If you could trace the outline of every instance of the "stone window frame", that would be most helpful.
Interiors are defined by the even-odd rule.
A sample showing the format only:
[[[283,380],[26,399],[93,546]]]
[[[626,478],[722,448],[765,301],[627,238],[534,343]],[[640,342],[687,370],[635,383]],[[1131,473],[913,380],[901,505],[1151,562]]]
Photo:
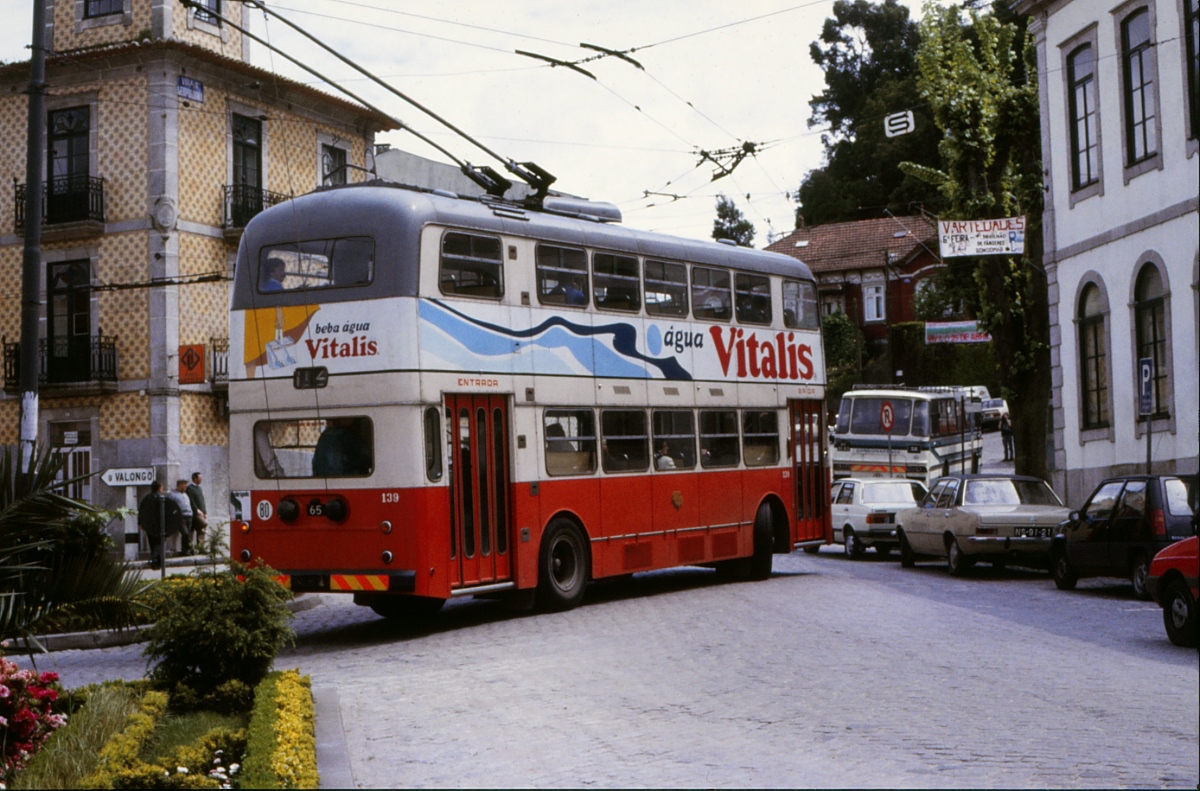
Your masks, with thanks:
[[[1138,304],[1136,292],[1138,279],[1145,266],[1154,266],[1158,271],[1163,287],[1162,299],[1163,311],[1164,343],[1163,357],[1169,362],[1166,377],[1165,417],[1153,417],[1153,433],[1176,433],[1176,408],[1175,403],[1173,341],[1170,330],[1172,325],[1170,273],[1161,255],[1153,250],[1148,250],[1136,257],[1136,263],[1131,269],[1128,290],[1129,299],[1128,304],[1130,343],[1130,370],[1131,392],[1136,395],[1139,391],[1137,363],[1138,356]],[[1144,437],[1147,421],[1137,415],[1135,406],[1132,414],[1135,437]]]
[[[271,135],[269,130],[270,116],[265,108],[243,103],[230,99],[226,103],[226,121],[225,125],[226,143],[226,168],[225,185],[233,185],[234,151],[233,116],[238,115],[259,120],[261,124],[260,159],[261,157],[260,190],[270,191],[269,176],[269,143]]]
[[[351,183],[350,172],[355,169],[352,166],[352,139],[322,131],[318,131],[317,135],[316,156],[316,180],[317,186],[326,186],[323,160],[324,146],[344,150],[346,157],[345,184]]]
[[[1073,208],[1078,202],[1097,195],[1104,196],[1103,137],[1103,124],[1101,94],[1101,57],[1098,39],[1099,23],[1093,23],[1059,44],[1064,106],[1068,126],[1064,137],[1067,147],[1068,173],[1068,183],[1074,185],[1074,153],[1072,145],[1071,126],[1074,122],[1071,113],[1072,102],[1069,65],[1070,56],[1082,46],[1090,45],[1093,53],[1093,78],[1095,89],[1096,105],[1094,109],[1096,133],[1096,177],[1094,181],[1075,190],[1069,189],[1069,208]]]
[[[1077,372],[1079,387],[1078,399],[1079,407],[1077,414],[1080,445],[1095,441],[1115,441],[1115,430],[1113,390],[1112,317],[1111,302],[1103,276],[1093,270],[1088,270],[1077,282],[1072,308],[1072,319],[1075,329]],[[1085,373],[1083,369],[1083,347],[1081,331],[1084,320],[1080,317],[1080,308],[1085,291],[1092,285],[1098,289],[1103,305],[1101,312],[1102,336],[1101,340],[1105,356],[1105,375],[1108,385],[1106,391],[1107,424],[1087,427],[1083,421],[1084,411],[1083,404],[1085,396]]]
[[[1200,128],[1197,128],[1200,116],[1200,89],[1200,75],[1193,75],[1189,69],[1190,65],[1189,58],[1200,52],[1200,40],[1192,40],[1188,38],[1191,29],[1188,24],[1187,3],[1196,0],[1176,0],[1180,22],[1180,37],[1183,41],[1181,64],[1185,99],[1188,103],[1188,112],[1184,113],[1186,136],[1186,157],[1190,159],[1200,150]]]
[[[1120,98],[1121,148],[1124,181],[1126,185],[1135,178],[1152,170],[1162,170],[1164,166],[1162,147],[1163,121],[1161,108],[1162,88],[1158,56],[1158,40],[1156,4],[1145,0],[1129,0],[1110,12],[1113,18],[1119,82],[1118,94]],[[1123,38],[1123,27],[1126,19],[1143,10],[1147,11],[1150,34],[1150,44],[1147,51],[1154,85],[1155,139],[1155,153],[1135,163],[1128,162],[1128,119],[1125,106],[1125,54]]]
[[[79,33],[86,30],[118,24],[129,27],[132,23],[132,0],[122,0],[122,11],[94,17],[85,17],[86,0],[74,0],[75,6],[75,32]]]
[[[89,266],[90,305],[89,334],[93,337],[101,333],[100,312],[100,293],[95,287],[101,284],[98,275],[100,249],[98,244],[93,245],[54,249],[43,249],[41,260],[42,271],[39,276],[39,300],[44,305],[48,305],[49,296],[46,272],[52,264],[87,261]],[[49,330],[48,321],[48,310],[41,310],[39,318],[39,338],[44,339],[48,337]]]
[[[196,17],[196,8],[187,5],[186,12],[186,25],[188,30],[193,30],[219,37],[223,43],[227,43],[229,36],[229,29],[218,20],[214,23]],[[219,3],[217,13],[225,15],[226,5]]]

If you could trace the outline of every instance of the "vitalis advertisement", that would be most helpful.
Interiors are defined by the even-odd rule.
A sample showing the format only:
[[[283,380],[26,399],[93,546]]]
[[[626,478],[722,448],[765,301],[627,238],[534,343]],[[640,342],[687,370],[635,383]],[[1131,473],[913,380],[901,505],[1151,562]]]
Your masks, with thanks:
[[[289,378],[297,367],[324,366],[331,374],[416,369],[419,346],[420,369],[473,373],[566,375],[640,379],[739,381],[787,384],[823,384],[822,350],[817,332],[606,315],[479,303],[451,303],[434,299],[399,299],[354,303],[344,302],[247,310],[235,314],[231,328],[230,376],[234,379]]]

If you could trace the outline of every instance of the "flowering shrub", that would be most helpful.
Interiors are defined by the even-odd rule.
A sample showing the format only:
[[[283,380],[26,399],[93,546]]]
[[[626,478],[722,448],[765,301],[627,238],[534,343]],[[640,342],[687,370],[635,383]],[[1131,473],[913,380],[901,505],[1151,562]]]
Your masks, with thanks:
[[[61,691],[57,674],[50,672],[36,674],[32,671],[19,669],[14,663],[0,656],[0,750],[3,760],[0,778],[6,784],[16,772],[27,764],[30,759],[55,730],[66,723],[65,715],[53,713],[52,708]]]
[[[255,702],[248,731],[246,756],[241,781],[242,788],[317,788],[318,780],[315,749],[315,718],[309,677],[300,675],[298,670],[270,673],[256,689]]]

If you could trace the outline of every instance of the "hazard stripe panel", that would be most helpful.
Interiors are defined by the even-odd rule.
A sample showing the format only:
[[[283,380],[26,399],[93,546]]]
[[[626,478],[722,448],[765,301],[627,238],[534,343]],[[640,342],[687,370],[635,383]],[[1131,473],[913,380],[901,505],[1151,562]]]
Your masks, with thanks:
[[[341,575],[335,574],[330,576],[330,591],[388,591],[388,575]]]
[[[888,465],[884,464],[879,465],[861,464],[850,464],[850,472],[889,472]],[[904,473],[907,469],[906,466],[897,465],[893,465],[891,471]]]

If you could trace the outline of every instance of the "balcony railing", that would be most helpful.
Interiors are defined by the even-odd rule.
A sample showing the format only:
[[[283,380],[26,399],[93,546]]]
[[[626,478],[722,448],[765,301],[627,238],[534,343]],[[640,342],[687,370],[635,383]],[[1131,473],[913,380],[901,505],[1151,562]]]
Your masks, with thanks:
[[[237,229],[244,228],[252,218],[265,209],[289,199],[289,195],[246,185],[227,185],[224,189],[224,227],[228,229]]]
[[[118,358],[115,336],[96,335],[78,339],[53,339],[53,355],[48,353],[48,340],[41,337],[38,342],[39,368],[39,386],[100,384],[117,382]],[[20,389],[20,342],[11,343],[3,339],[4,361],[4,389],[14,393]]]
[[[42,211],[44,225],[58,225],[70,223],[91,222],[103,224],[105,219],[104,178],[83,175],[74,175],[49,180],[43,184]],[[25,223],[26,201],[26,184],[15,183],[15,227],[17,231],[23,230]]]
[[[229,370],[228,366],[229,354],[229,341],[227,337],[222,338],[210,337],[209,346],[210,355],[209,376],[210,383],[214,388],[227,387],[229,379]]]

